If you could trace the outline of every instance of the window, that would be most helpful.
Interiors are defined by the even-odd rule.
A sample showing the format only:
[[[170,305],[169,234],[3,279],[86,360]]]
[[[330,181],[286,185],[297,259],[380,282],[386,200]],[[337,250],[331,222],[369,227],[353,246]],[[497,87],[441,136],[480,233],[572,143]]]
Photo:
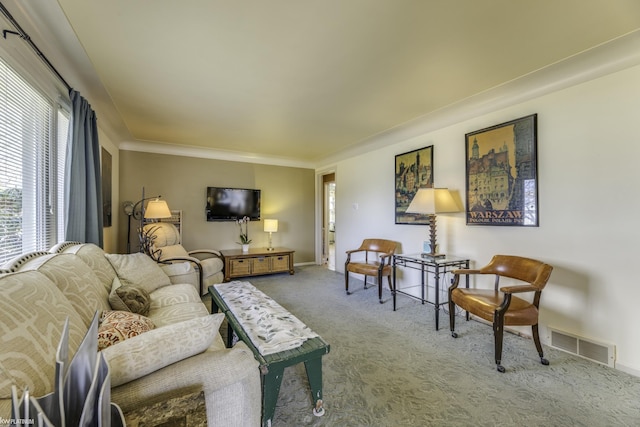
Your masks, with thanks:
[[[69,118],[69,113],[38,91],[0,58],[0,264],[22,253],[37,250],[46,250],[64,239],[64,166]]]

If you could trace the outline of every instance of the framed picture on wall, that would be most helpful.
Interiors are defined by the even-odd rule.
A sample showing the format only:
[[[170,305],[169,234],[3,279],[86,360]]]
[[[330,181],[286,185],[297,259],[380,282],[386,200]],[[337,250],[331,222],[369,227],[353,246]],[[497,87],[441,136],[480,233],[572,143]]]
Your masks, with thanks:
[[[433,146],[429,146],[401,154],[395,156],[395,224],[428,224],[428,216],[417,214],[407,214],[406,211],[414,196],[419,188],[429,188],[433,187]]]
[[[537,137],[537,114],[524,117],[470,133],[465,135],[466,153],[466,216],[468,225],[517,226],[538,226]]]

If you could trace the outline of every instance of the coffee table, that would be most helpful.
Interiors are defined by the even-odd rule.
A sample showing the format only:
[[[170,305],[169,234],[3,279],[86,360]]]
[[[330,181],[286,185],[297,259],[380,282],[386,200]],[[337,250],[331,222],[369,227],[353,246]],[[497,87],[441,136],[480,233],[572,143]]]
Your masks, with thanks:
[[[284,368],[304,362],[313,402],[313,414],[317,416],[324,415],[322,395],[322,356],[330,352],[330,346],[321,337],[314,333],[312,338],[307,339],[299,345],[294,348],[267,354],[259,349],[261,343],[253,344],[258,341],[252,332],[245,329],[246,322],[243,317],[243,313],[239,311],[224,293],[222,287],[241,284],[257,303],[253,305],[252,317],[255,317],[257,311],[268,310],[263,314],[269,316],[268,311],[276,305],[277,317],[283,317],[283,311],[288,313],[270,298],[247,282],[236,282],[227,283],[210,286],[209,291],[211,298],[211,312],[216,314],[219,310],[224,313],[228,324],[227,343],[228,348],[232,345],[233,333],[249,347],[258,361],[261,375],[262,395],[262,427],[270,427],[274,414],[283,375]],[[297,318],[289,313],[289,316],[300,322]]]

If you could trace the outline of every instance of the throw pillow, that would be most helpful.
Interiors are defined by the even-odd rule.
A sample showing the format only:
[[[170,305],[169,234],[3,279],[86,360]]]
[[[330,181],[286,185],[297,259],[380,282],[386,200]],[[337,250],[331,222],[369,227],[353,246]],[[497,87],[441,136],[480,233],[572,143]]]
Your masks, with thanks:
[[[144,316],[138,314],[125,311],[105,311],[102,315],[100,325],[98,329],[98,351],[103,350],[115,344],[149,331],[156,328],[152,321]]]
[[[109,297],[109,302],[113,310],[122,311],[127,311],[147,316],[150,310],[150,306],[151,300],[148,292],[142,288],[134,286],[123,286],[116,276],[113,281],[112,288]]]
[[[137,253],[135,254],[105,254],[105,255],[116,271],[119,279],[124,286],[130,285],[139,287],[144,289],[149,293],[163,286],[171,285],[169,277],[164,272],[160,266],[148,256],[143,253]]]
[[[218,333],[225,314],[218,313],[191,319],[155,329],[146,333],[107,348],[102,352],[110,367],[112,388],[113,387],[132,381],[184,359],[203,352],[210,347]]]

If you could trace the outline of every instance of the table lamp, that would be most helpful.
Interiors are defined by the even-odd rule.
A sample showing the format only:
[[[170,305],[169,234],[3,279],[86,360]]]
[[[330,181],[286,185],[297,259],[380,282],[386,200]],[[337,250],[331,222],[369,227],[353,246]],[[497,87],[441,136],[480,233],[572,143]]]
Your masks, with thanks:
[[[459,209],[449,190],[445,188],[420,188],[415,195],[405,213],[410,213],[423,214],[428,216],[430,231],[430,253],[423,252],[422,256],[426,258],[441,258],[446,255],[437,253],[436,230],[436,213],[446,213],[459,212]]]
[[[272,233],[278,231],[278,220],[276,219],[265,219],[264,222],[264,232],[268,232],[269,234],[269,247],[266,249],[269,251],[273,251],[274,249],[272,246]]]

